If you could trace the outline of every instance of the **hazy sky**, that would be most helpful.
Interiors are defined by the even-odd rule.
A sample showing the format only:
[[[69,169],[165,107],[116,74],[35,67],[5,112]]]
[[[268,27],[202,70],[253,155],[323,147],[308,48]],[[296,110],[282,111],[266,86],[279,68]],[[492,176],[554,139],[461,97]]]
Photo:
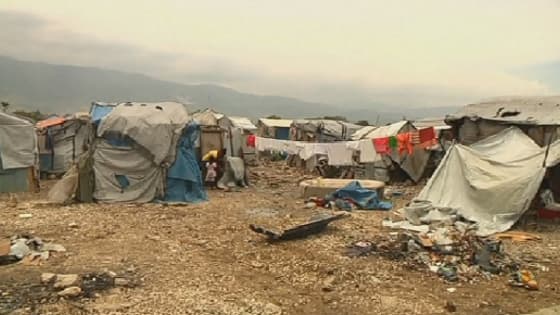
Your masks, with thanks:
[[[155,77],[189,83],[217,83],[248,92],[283,95],[340,105],[363,106],[374,103],[424,106],[457,105],[487,97],[520,94],[553,94],[560,88],[527,74],[534,67],[557,63],[560,59],[560,1],[518,0],[442,1],[418,0],[399,1],[259,0],[154,0],[150,1],[132,0],[0,0],[0,54],[31,60],[68,64],[86,65],[144,73]]]

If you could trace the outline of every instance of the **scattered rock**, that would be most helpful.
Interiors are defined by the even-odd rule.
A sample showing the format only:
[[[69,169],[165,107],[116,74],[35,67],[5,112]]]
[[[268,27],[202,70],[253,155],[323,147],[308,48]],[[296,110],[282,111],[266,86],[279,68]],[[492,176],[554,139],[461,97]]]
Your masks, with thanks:
[[[114,285],[116,286],[120,286],[124,287],[129,285],[130,283],[131,282],[127,279],[122,277],[117,277],[115,278],[114,279]]]
[[[449,301],[447,301],[444,308],[445,308],[446,311],[451,312],[455,312],[457,311],[457,307],[456,306],[453,302]]]
[[[453,293],[456,292],[456,288],[452,287],[451,288],[447,288],[447,292]]]
[[[51,282],[56,278],[56,274],[52,273],[44,273],[42,274],[41,275],[41,283],[43,284],[47,284]]]
[[[282,313],[282,308],[272,303],[268,303],[265,305],[264,306],[262,314],[265,315],[281,315]]]
[[[18,217],[23,219],[32,218],[33,216],[33,215],[29,213],[25,213],[23,214],[19,214],[19,216]]]
[[[62,291],[58,292],[58,295],[62,297],[76,297],[80,295],[82,291],[80,287],[76,286],[72,286],[67,288]]]
[[[56,279],[54,285],[52,286],[56,289],[61,289],[79,285],[80,281],[80,276],[76,274],[69,274],[65,275],[59,274],[57,276],[56,274]]]
[[[326,292],[329,292],[334,290],[334,284],[335,278],[334,276],[330,276],[323,280],[322,286],[322,290]]]
[[[73,222],[68,225],[70,228],[79,228],[79,225],[75,222]]]
[[[66,252],[66,251],[65,247],[59,244],[51,243],[45,243],[44,245],[43,243],[42,250],[45,251],[62,252]]]

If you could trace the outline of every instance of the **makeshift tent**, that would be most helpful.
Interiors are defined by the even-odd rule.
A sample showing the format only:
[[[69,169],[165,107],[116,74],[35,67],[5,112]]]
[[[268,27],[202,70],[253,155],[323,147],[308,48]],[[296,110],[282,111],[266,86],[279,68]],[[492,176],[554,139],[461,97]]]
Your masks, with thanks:
[[[113,103],[97,102],[92,102],[90,109],[90,113],[91,121],[95,126],[97,126],[103,118],[107,116],[116,106],[117,105]]]
[[[247,138],[256,133],[257,127],[251,122],[249,118],[244,117],[224,116],[217,121],[219,125],[225,132],[224,144],[227,149],[227,156],[235,157],[239,157],[248,162],[251,162],[255,161],[255,148],[247,145]]]
[[[35,131],[34,125],[26,120],[0,111],[0,192],[17,192],[30,191],[37,187],[37,179],[35,172],[37,165],[37,137]]]
[[[463,108],[457,113],[446,117],[446,122],[455,128],[459,142],[467,145],[495,134],[511,126],[515,126],[521,129],[539,145],[544,146],[560,138],[560,96],[549,96],[545,97],[506,97],[493,99],[478,103],[468,105]]]
[[[96,137],[89,153],[80,164],[80,184],[87,182],[83,177],[94,177],[93,199],[104,202],[149,202],[155,199],[163,199],[169,201],[199,201],[206,198],[202,185],[202,181],[193,147],[199,128],[197,124],[192,122],[183,104],[170,102],[158,103],[129,103],[120,103],[103,118],[100,120]],[[80,187],[80,195],[82,200],[87,198]],[[92,162],[84,162],[89,158]]]
[[[258,133],[260,137],[271,138],[282,140],[288,140],[290,137],[290,127],[293,121],[285,119],[270,119],[260,118],[257,124],[258,128]]]
[[[486,235],[507,230],[516,222],[527,209],[538,191],[547,167],[553,166],[560,161],[560,142],[553,143],[547,155],[547,148],[541,148],[518,128],[513,127],[502,131],[470,146],[459,144],[452,146],[435,172],[416,199],[420,200],[429,201],[436,207],[448,207],[457,209],[458,214],[469,220],[477,222],[479,226],[478,234]]]
[[[352,134],[363,127],[348,122],[329,120],[294,120],[291,125],[291,140],[318,142],[328,142],[350,140]]]
[[[194,112],[192,115],[193,119],[201,128],[199,137],[195,143],[195,145],[198,156],[202,156],[207,153],[213,150],[223,150],[229,141],[226,131],[217,123],[225,116],[211,109],[205,109],[205,110]]]
[[[415,147],[413,154],[399,154],[399,152],[394,152],[390,155],[386,155],[379,161],[371,163],[367,163],[364,177],[379,180],[386,182],[390,180],[389,170],[395,164],[410,177],[413,181],[418,182],[424,173],[430,157],[430,151],[420,147]],[[417,131],[410,121],[400,121],[388,125],[377,127],[373,127],[369,126],[365,127],[353,134],[354,140],[383,138],[387,137],[396,136],[401,133]]]
[[[89,114],[82,114],[78,113],[67,117],[60,117],[56,116],[40,121],[36,125],[37,129],[40,164],[40,169],[41,173],[48,174],[52,173],[57,174],[65,173],[77,160],[87,147],[91,133],[91,126]]]

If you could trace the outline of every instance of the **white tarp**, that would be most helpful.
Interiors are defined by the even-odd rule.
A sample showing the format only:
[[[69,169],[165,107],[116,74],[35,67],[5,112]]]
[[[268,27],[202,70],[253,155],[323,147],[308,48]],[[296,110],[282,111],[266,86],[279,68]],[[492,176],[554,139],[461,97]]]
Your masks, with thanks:
[[[170,163],[174,161],[177,142],[184,127],[189,121],[189,115],[184,105],[179,103],[171,102],[165,102],[161,103],[123,103],[116,106],[114,110],[103,119],[100,124],[98,130],[98,136],[102,136],[107,132],[113,132],[130,137],[134,141],[152,154],[154,163],[158,165],[163,162]]]
[[[36,164],[37,145],[37,138],[33,124],[27,121],[8,114],[0,112],[0,158],[2,162],[2,168],[5,169],[25,168],[33,166]]]
[[[416,199],[430,201],[434,206],[455,208],[460,215],[479,224],[478,234],[486,235],[507,230],[516,222],[527,209],[538,191],[546,170],[544,163],[546,148],[541,148],[520,130],[516,128],[509,128],[470,146],[458,144],[451,147],[435,172]],[[555,151],[549,157],[549,161],[556,160]]]

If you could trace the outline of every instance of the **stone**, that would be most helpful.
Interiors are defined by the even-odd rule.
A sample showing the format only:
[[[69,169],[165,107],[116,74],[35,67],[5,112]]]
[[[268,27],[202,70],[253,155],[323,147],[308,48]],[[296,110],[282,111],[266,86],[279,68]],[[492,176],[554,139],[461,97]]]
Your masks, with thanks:
[[[19,214],[19,216],[18,217],[23,219],[32,218],[33,216],[32,214],[28,213],[22,213],[24,214]]]
[[[322,286],[322,290],[328,292],[333,291],[334,289],[335,276],[329,276],[323,280]]]
[[[266,305],[264,305],[262,314],[265,315],[281,315],[282,313],[282,308],[272,303],[266,303]]]
[[[115,278],[114,279],[114,285],[117,286],[127,286],[131,283],[130,282],[128,279],[121,277],[117,277]]]
[[[75,222],[71,222],[68,226],[71,228],[79,228],[79,225]]]
[[[76,297],[80,295],[82,291],[80,287],[76,286],[72,286],[67,288],[62,291],[58,292],[58,295],[62,297]]]
[[[52,273],[44,273],[42,274],[41,275],[41,283],[43,284],[47,284],[51,282],[56,278],[56,274]]]
[[[80,279],[79,275],[75,274],[69,274],[65,275],[59,274],[56,277],[53,287],[56,289],[62,289],[74,286],[76,286],[80,283]]]

